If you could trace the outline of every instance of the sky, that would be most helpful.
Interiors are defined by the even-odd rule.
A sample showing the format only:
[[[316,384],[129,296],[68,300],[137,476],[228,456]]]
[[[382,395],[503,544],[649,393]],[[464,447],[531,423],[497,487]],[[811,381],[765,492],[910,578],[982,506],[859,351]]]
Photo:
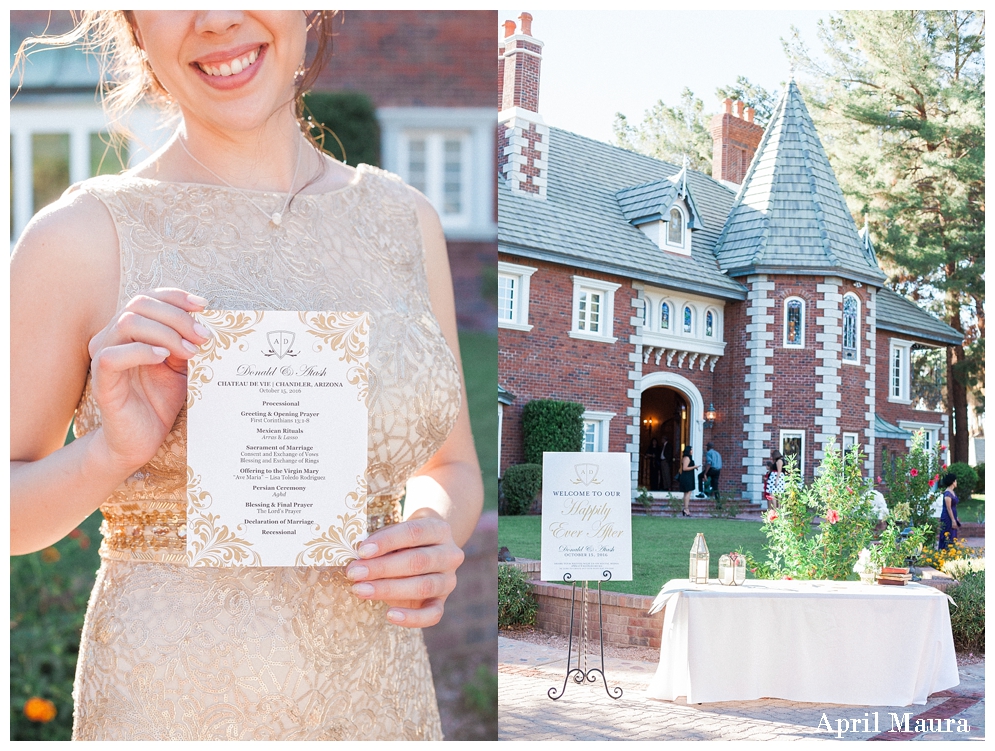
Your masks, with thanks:
[[[546,123],[602,141],[613,142],[612,124],[616,112],[622,112],[633,125],[642,121],[644,112],[659,100],[677,106],[683,87],[689,87],[705,104],[706,112],[719,112],[721,104],[714,94],[717,87],[732,85],[740,74],[768,90],[782,91],[791,74],[780,40],[792,36],[791,26],[797,27],[801,38],[813,52],[821,49],[817,35],[817,20],[828,17],[830,11],[575,11],[529,10],[533,17],[532,35],[544,43],[540,80],[539,111]],[[523,10],[499,10],[499,23],[517,19]]]

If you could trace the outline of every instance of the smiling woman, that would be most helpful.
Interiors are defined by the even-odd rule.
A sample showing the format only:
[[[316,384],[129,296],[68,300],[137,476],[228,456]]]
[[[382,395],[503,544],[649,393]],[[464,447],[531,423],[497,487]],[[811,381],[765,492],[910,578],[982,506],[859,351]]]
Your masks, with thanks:
[[[321,63],[305,60],[308,32],[317,35],[319,52],[328,43],[328,12],[274,11],[89,11],[75,32],[50,41],[61,45],[88,38],[116,67],[109,97],[121,113],[146,96],[178,114],[176,133],[158,152],[128,172],[80,182],[30,221],[14,251],[11,264],[11,553],[34,552],[60,540],[99,506],[104,516],[101,563],[83,631],[74,690],[74,738],[95,740],[240,739],[438,739],[441,735],[430,668],[419,628],[438,623],[483,500],[480,474],[464,402],[451,282],[440,221],[426,199],[393,176],[362,164],[356,170],[322,155],[305,137],[297,101]],[[369,535],[348,567],[187,567],[187,363],[213,336],[191,316],[204,310],[362,311],[369,315],[369,414],[365,508]],[[73,417],[77,440],[62,447],[66,426]]]

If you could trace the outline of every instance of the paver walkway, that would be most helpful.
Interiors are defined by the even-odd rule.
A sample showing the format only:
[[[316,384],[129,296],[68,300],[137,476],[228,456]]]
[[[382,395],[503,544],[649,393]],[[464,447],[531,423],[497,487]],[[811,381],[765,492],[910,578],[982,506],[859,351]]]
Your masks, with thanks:
[[[657,667],[655,663],[606,658],[606,669],[610,687],[620,686],[625,693],[618,701],[609,698],[599,677],[596,684],[578,685],[570,681],[562,698],[553,702],[547,695],[548,688],[562,688],[566,662],[565,650],[499,637],[499,740],[925,740],[975,740],[984,739],[984,662],[960,668],[961,685],[933,696],[925,706],[895,707],[873,707],[811,704],[772,699],[692,705],[644,698],[644,692]],[[915,727],[915,718],[922,716],[945,728],[947,723],[936,723],[937,719],[953,718],[950,733],[890,733],[892,711],[901,718],[911,713],[910,729]],[[965,719],[971,729],[966,733],[954,732],[958,719]],[[588,668],[599,664],[599,659],[590,655]],[[877,731],[874,725],[875,711],[878,718]]]

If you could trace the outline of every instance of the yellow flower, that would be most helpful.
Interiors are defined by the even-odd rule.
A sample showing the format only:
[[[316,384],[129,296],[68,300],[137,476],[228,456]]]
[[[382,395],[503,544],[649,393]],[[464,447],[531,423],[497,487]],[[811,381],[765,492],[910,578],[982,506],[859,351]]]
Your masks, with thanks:
[[[35,696],[28,699],[25,704],[23,710],[24,715],[32,722],[43,723],[49,722],[55,718],[57,714],[57,710],[55,704],[49,700]]]
[[[60,560],[61,556],[58,550],[54,547],[49,546],[41,551],[41,557],[44,562],[49,563],[54,563]]]

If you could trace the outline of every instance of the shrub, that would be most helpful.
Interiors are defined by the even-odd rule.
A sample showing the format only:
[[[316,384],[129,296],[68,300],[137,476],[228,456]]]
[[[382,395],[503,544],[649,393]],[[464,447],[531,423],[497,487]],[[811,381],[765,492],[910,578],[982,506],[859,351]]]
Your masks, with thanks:
[[[531,592],[530,583],[524,572],[516,566],[504,564],[498,566],[498,628],[507,628],[517,626],[530,626],[535,624],[538,606],[535,596]]]
[[[363,163],[378,167],[380,160],[380,130],[373,103],[364,93],[346,91],[336,92],[310,91],[304,97],[304,112],[313,122],[322,126],[312,128],[312,135],[319,140],[324,150],[336,158],[353,166]]]
[[[527,403],[523,409],[522,420],[525,459],[527,463],[542,465],[543,452],[575,452],[581,450],[583,441],[583,405],[578,403],[552,400],[534,400]]]
[[[950,605],[950,617],[955,647],[959,650],[984,653],[985,647],[985,573],[984,570],[965,574],[958,585],[951,588],[947,593],[957,605]]]
[[[541,487],[542,479],[542,466],[537,464],[522,464],[508,467],[505,471],[502,481],[502,488],[505,501],[504,509],[505,515],[522,515],[527,514]]]
[[[637,494],[635,499],[642,507],[645,514],[649,515],[652,509],[653,499],[648,489],[640,485],[637,489]]]
[[[957,484],[956,493],[959,499],[966,500],[970,499],[978,483],[978,475],[974,468],[963,462],[958,462],[949,466],[947,472],[954,474],[957,479]]]
[[[908,454],[896,457],[894,462],[884,461],[886,480],[888,490],[886,498],[889,509],[893,510],[900,504],[908,504],[910,515],[905,521],[916,527],[929,527],[930,533],[926,539],[934,539],[939,528],[938,519],[933,516],[933,508],[939,488],[938,484],[943,472],[941,460],[936,451],[926,450],[925,445],[925,434],[922,430],[914,432],[912,444]]]
[[[974,468],[978,479],[974,492],[980,494],[985,494],[985,462],[980,463]]]

